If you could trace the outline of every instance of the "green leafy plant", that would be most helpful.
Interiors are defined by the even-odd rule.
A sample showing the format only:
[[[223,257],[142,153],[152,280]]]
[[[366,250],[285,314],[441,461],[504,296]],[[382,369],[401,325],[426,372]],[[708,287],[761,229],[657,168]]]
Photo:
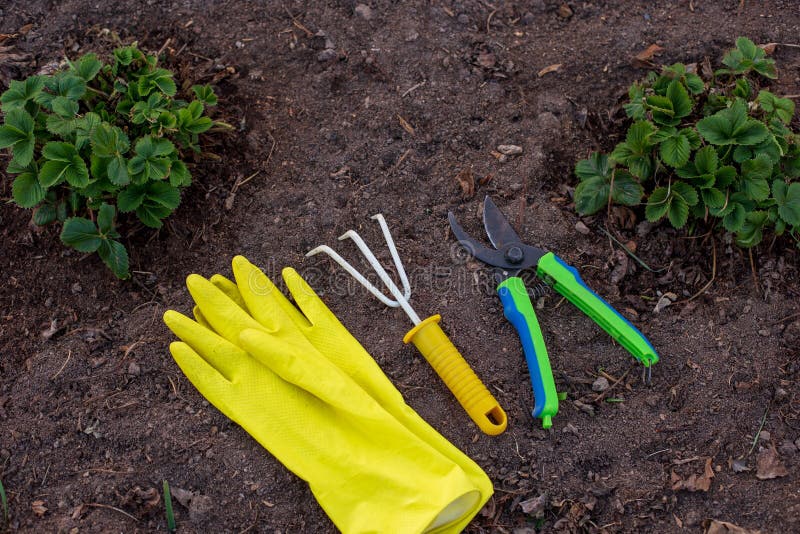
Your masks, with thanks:
[[[157,58],[140,50],[135,44],[115,49],[109,63],[105,64],[94,54],[87,54],[52,75],[30,77],[22,81],[12,81],[8,90],[0,96],[4,118],[0,131],[0,148],[9,148],[12,158],[6,172],[16,176],[12,185],[12,196],[18,206],[33,209],[33,220],[37,225],[63,222],[61,238],[64,243],[82,252],[96,252],[117,277],[129,277],[128,256],[117,229],[117,215],[130,213],[145,226],[158,229],[180,203],[180,189],[191,184],[191,174],[184,160],[190,152],[200,152],[199,135],[214,127],[229,128],[226,124],[214,121],[206,115],[206,106],[216,106],[217,98],[210,86],[193,86],[191,102],[180,98],[172,72],[157,66]]]
[[[734,49],[725,54],[723,63],[727,68],[718,70],[707,82],[681,63],[665,67],[660,74],[651,72],[643,82],[633,84],[628,92],[629,102],[623,107],[631,122],[625,140],[619,143],[609,155],[596,153],[576,164],[575,172],[580,180],[574,195],[576,210],[581,214],[594,214],[612,203],[635,206],[646,200],[645,217],[654,222],[666,217],[675,228],[683,228],[689,221],[708,220],[735,234],[737,244],[750,248],[762,241],[765,230],[772,229],[778,235],[788,231],[797,241],[800,224],[800,137],[789,128],[795,109],[795,103],[758,87],[759,77],[773,78],[777,76],[773,60],[749,39],[740,36]]]

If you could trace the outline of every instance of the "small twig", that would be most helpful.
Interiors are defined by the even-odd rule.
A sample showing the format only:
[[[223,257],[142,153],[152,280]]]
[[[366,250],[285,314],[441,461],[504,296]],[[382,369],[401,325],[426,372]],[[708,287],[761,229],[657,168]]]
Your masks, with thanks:
[[[796,313],[794,313],[784,317],[774,322],[770,323],[770,327],[784,322],[791,319],[796,319],[794,318],[800,317],[800,312]]]
[[[753,280],[756,291],[760,292],[760,286],[759,288],[758,278],[753,257],[752,248],[748,249],[750,262],[751,270],[753,276]]]
[[[696,293],[684,302],[690,302],[705,292],[711,285],[714,282],[716,274],[716,250],[715,241],[712,237],[712,275],[709,281]]]
[[[493,9],[495,10],[491,11],[487,18],[486,23],[486,32],[488,36],[490,33],[490,22],[493,16],[497,11],[497,9]]]
[[[101,508],[109,509],[115,511],[124,515],[138,523],[139,519],[128,513],[123,510],[113,506],[100,503],[86,503],[85,506]]]
[[[68,350],[68,355],[65,361],[57,373],[56,373],[51,377],[51,381],[58,377],[65,368],[69,361],[71,356],[71,349]]]
[[[751,447],[746,456],[750,456],[755,448],[758,441],[761,433],[765,424],[766,419],[769,409],[771,405],[771,401],[770,401],[761,419],[759,428],[755,436]]]
[[[659,273],[664,271],[668,269],[668,267],[656,270],[650,267],[642,260],[638,257],[623,244],[604,228],[600,227],[601,231],[619,246],[638,263],[647,270],[654,273]]]
[[[401,98],[403,98],[413,91],[420,87],[424,86],[426,84],[426,80],[423,80],[423,81],[411,87],[407,90],[401,95]]]
[[[158,51],[156,55],[157,57],[160,56],[169,45],[172,39],[171,37],[168,37],[164,43]]]
[[[626,377],[635,366],[635,365],[628,368],[622,376],[614,381],[607,389],[596,396],[591,402],[595,403],[601,400],[617,385],[626,378]],[[605,372],[601,374],[606,374]]]

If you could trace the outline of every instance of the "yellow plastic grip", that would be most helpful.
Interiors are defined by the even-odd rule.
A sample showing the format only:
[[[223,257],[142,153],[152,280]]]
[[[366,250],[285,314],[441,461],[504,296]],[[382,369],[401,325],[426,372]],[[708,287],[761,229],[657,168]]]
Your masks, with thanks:
[[[438,324],[442,317],[438,314],[427,318],[409,331],[404,337],[404,343],[413,343],[442,379],[477,426],[487,435],[500,435],[507,427],[507,417],[504,411],[446,335]]]

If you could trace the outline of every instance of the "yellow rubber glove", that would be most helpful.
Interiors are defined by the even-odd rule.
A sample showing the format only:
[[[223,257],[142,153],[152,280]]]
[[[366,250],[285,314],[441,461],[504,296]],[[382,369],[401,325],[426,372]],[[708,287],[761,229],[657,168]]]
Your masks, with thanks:
[[[416,436],[379,405],[355,381],[316,350],[308,340],[282,325],[267,329],[248,315],[240,306],[204,278],[192,274],[186,282],[206,321],[218,334],[176,312],[168,310],[163,320],[184,341],[172,343],[170,349],[178,365],[205,397],[273,453],[286,466],[308,482],[320,505],[343,532],[443,532],[480,509],[481,492],[458,465]]]

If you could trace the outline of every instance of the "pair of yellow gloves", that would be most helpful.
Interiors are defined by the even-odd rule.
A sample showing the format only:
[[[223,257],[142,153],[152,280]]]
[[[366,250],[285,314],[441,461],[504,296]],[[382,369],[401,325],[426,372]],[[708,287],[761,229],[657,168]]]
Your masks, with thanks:
[[[442,533],[461,532],[492,494],[492,484],[481,468],[432,428],[409,406],[372,358],[295,271],[288,267],[281,273],[297,307],[292,304],[258,268],[239,255],[233,259],[234,282],[218,274],[208,280],[196,274],[187,277],[187,287],[196,303],[193,320],[171,309],[164,314],[164,322],[183,341],[171,343],[170,350],[179,367],[199,391],[224,414],[238,424],[294,473],[308,482],[316,499],[338,528],[345,533]]]

